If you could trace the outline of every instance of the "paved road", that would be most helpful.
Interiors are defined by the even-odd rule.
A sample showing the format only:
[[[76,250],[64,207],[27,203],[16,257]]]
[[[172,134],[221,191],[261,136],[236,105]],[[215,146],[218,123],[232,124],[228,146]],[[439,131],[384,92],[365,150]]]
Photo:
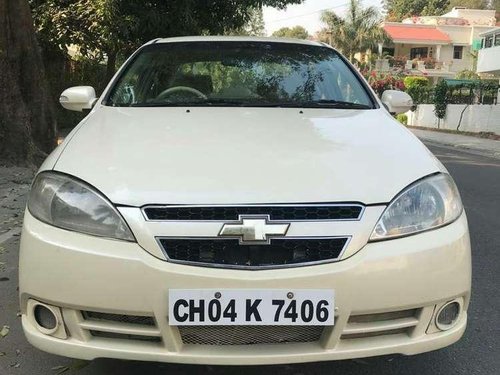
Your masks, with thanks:
[[[473,295],[468,329],[463,339],[458,343],[446,349],[411,357],[389,356],[359,360],[285,366],[235,367],[189,366],[107,360],[98,360],[88,363],[55,356],[38,351],[25,342],[17,315],[17,254],[19,237],[14,236],[0,245],[0,262],[0,329],[5,323],[11,326],[10,334],[0,341],[0,352],[7,353],[0,357],[0,375],[21,374],[55,374],[62,370],[69,374],[93,375],[108,374],[212,374],[274,374],[338,374],[347,375],[370,374],[380,375],[405,374],[431,375],[444,374],[500,374],[500,300],[499,296],[500,274],[500,160],[474,155],[450,147],[429,145],[432,151],[442,160],[456,180],[468,213],[473,246]],[[20,194],[21,198],[4,205],[8,218],[0,216],[4,225],[15,223],[17,218],[12,219],[27,189],[26,177],[21,176],[17,190],[10,194]],[[0,199],[3,194],[0,178]],[[17,233],[13,232],[2,239]]]

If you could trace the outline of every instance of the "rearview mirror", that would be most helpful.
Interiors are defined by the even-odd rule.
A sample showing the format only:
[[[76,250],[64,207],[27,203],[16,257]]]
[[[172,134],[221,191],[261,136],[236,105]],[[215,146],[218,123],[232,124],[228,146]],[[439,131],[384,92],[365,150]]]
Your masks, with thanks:
[[[397,114],[406,112],[410,110],[413,105],[413,101],[411,97],[406,93],[402,91],[394,90],[387,90],[383,92],[381,99],[382,103],[385,105],[389,112]]]
[[[91,109],[97,99],[95,91],[93,87],[89,86],[76,86],[67,89],[62,93],[59,99],[60,104],[66,109],[73,111],[81,111],[84,109]]]

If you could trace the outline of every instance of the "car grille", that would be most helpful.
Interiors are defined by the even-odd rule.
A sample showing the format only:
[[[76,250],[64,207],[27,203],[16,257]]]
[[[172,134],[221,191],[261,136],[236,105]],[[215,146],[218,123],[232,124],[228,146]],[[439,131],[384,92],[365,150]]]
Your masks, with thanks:
[[[271,220],[301,221],[328,220],[358,220],[361,216],[363,210],[363,206],[358,204],[318,204],[316,205],[281,205],[267,206],[263,205],[235,206],[148,206],[143,209],[145,215],[148,220],[153,220],[164,221],[168,220],[175,221],[198,221],[202,220],[217,221],[239,220],[239,215],[268,215]]]
[[[207,345],[244,345],[267,344],[300,343],[314,342],[319,341],[325,326],[179,326],[179,331],[184,344]]]
[[[106,313],[89,311],[82,311],[83,319],[90,320],[97,320],[118,322],[120,323],[135,324],[151,326],[155,326],[156,324],[153,317],[147,316],[143,316],[127,315]]]
[[[315,238],[293,239],[271,239],[270,244],[258,245],[241,245],[237,239],[210,239],[160,238],[159,241],[166,255],[170,261],[212,266],[217,265],[236,268],[249,268],[256,267],[260,268],[282,266],[329,261],[338,259],[348,240],[347,236],[338,238]]]

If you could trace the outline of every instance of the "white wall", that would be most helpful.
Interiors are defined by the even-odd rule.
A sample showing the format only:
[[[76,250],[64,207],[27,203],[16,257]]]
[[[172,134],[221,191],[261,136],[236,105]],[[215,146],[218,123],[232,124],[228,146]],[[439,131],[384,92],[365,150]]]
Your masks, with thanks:
[[[451,61],[450,72],[459,72],[463,70],[473,70],[473,61],[472,57],[470,53],[470,46],[463,46],[463,50],[462,59],[453,59],[453,55],[454,45],[445,45],[441,47],[440,59],[438,60],[449,65]]]
[[[464,112],[459,130],[473,132],[492,132],[500,135],[500,105],[469,105]],[[437,128],[438,120],[434,114],[434,104],[422,104],[417,106],[416,112],[407,111],[408,121],[408,125],[433,128]],[[440,121],[440,128],[445,129],[456,130],[460,119],[460,116],[466,105],[458,104],[450,104],[447,108],[446,117]]]
[[[499,74],[500,72],[500,46],[496,46],[494,47],[486,48],[479,50],[477,69],[478,72],[482,73],[486,73]]]

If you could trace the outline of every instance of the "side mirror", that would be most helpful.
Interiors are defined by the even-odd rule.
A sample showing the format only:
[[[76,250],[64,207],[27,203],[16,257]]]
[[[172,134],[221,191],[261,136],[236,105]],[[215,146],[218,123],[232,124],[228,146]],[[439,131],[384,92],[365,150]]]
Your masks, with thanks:
[[[382,95],[381,100],[384,105],[390,113],[395,113],[397,114],[406,112],[410,110],[413,105],[413,101],[411,97],[406,93],[402,91],[392,90],[385,90]]]
[[[62,93],[59,99],[60,104],[66,109],[73,111],[81,111],[84,109],[91,109],[97,100],[95,91],[93,87],[89,86],[76,86],[67,89]]]

